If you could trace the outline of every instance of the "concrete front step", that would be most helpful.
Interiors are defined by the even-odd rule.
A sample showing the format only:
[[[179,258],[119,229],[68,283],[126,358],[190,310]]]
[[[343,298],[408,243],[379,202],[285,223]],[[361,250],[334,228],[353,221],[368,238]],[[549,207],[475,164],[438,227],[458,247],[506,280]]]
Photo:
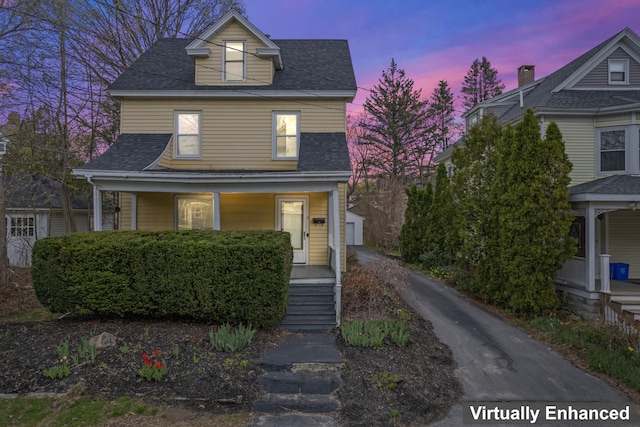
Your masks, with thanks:
[[[333,301],[329,302],[319,302],[321,303],[300,301],[298,302],[289,302],[287,309],[287,313],[291,314],[294,313],[305,313],[312,312],[328,314],[335,313],[335,304]]]
[[[337,373],[327,372],[288,372],[268,372],[258,379],[258,383],[269,393],[276,393],[295,394],[299,393],[316,394],[329,394],[335,391],[342,385],[342,381]]]
[[[335,419],[328,415],[308,414],[303,414],[297,413],[295,414],[269,415],[261,415],[251,420],[247,425],[247,427],[298,427],[302,426],[307,427],[339,427],[339,423]]]
[[[329,331],[336,326],[335,320],[334,322],[318,321],[305,321],[304,323],[296,320],[292,320],[288,321],[286,319],[279,325],[284,329],[292,331],[298,331],[302,332],[306,331],[315,332],[324,332]]]
[[[334,412],[339,409],[339,402],[332,396],[324,394],[306,394],[296,393],[292,394],[286,393],[269,393],[254,401],[253,408],[262,412],[276,412],[295,411],[309,413],[325,413]]]

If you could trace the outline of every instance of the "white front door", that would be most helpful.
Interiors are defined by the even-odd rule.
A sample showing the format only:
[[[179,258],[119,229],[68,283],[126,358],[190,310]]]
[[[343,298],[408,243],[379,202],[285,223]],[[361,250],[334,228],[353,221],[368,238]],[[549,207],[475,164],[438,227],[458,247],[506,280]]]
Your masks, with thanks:
[[[299,196],[295,197],[291,196],[278,196],[276,199],[276,230],[285,231],[291,233],[291,243],[293,250],[293,262],[297,264],[306,264],[308,257],[308,198]]]

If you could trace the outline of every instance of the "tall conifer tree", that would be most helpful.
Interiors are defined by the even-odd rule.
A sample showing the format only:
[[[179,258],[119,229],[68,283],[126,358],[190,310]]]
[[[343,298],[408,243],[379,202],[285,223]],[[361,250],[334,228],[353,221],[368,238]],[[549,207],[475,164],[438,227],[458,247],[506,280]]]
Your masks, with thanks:
[[[558,303],[554,282],[557,271],[575,250],[575,241],[568,236],[571,222],[568,186],[572,167],[565,152],[561,134],[555,122],[549,125],[543,140],[540,134],[540,128],[533,111],[527,110],[523,120],[503,139],[498,181],[504,183],[504,187],[498,192],[499,238],[500,254],[499,263],[505,285],[504,294],[506,307],[515,313],[526,316],[543,314],[554,308]]]

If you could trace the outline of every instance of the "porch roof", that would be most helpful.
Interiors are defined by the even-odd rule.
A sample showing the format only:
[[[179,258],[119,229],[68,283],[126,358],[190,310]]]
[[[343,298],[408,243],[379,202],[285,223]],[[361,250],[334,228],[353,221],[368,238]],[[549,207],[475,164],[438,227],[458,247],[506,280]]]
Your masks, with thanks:
[[[640,175],[629,175],[621,174],[619,175],[613,175],[573,186],[569,187],[570,197],[570,201],[618,201],[622,200],[635,201],[640,200]]]

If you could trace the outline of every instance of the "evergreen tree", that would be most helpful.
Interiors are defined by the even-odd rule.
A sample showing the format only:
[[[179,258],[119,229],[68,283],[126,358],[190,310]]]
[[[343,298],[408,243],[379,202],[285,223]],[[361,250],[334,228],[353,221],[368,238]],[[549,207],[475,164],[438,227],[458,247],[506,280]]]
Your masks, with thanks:
[[[434,90],[431,96],[427,112],[430,119],[433,125],[433,130],[434,150],[441,151],[445,149],[451,144],[452,136],[454,129],[454,108],[453,95],[447,81],[441,80],[438,85]]]
[[[414,185],[410,188],[406,190],[407,198],[407,207],[405,211],[405,221],[399,235],[399,239],[402,256],[406,262],[415,263],[419,261],[420,257],[425,252],[424,242],[424,238],[427,228],[429,213],[432,206],[433,193],[431,184],[428,183],[426,189],[419,189]]]
[[[494,115],[486,115],[477,125],[468,130],[462,148],[456,148],[452,157],[455,172],[451,184],[452,198],[455,209],[454,227],[457,233],[458,245],[455,249],[457,266],[472,273],[471,281],[465,285],[480,297],[491,298],[483,290],[491,270],[491,255],[495,253],[496,218],[493,210],[496,204],[495,197],[492,190],[496,173],[498,156],[498,144],[503,130]]]
[[[426,242],[425,243],[426,252],[432,254],[433,260],[430,262],[437,264],[432,266],[440,266],[451,265],[453,262],[455,231],[452,226],[455,213],[452,202],[450,183],[444,163],[440,163],[437,169],[435,186],[432,205],[430,209],[427,224],[427,231],[425,235]]]
[[[473,62],[464,79],[462,87],[463,105],[469,109],[481,102],[501,94],[505,87],[498,78],[496,69],[491,67],[491,64],[486,57],[482,57],[482,60],[476,59]]]
[[[421,90],[414,88],[414,81],[405,75],[405,71],[399,68],[393,59],[390,67],[382,73],[382,77],[372,90],[370,95],[364,103],[364,109],[367,114],[360,124],[363,129],[362,143],[370,146],[370,163],[371,169],[376,171],[378,175],[407,182],[416,181],[416,176],[420,175],[420,166],[429,150],[425,143],[427,140],[428,126],[426,112],[426,102],[421,99]]]
[[[499,244],[500,250],[499,263],[504,284],[505,307],[517,314],[524,316],[542,314],[556,307],[559,301],[555,290],[554,279],[557,271],[575,251],[575,241],[568,236],[571,222],[568,186],[570,182],[569,176],[572,166],[566,155],[561,134],[555,122],[549,125],[544,139],[541,139],[539,125],[532,110],[528,110],[523,119],[502,141],[498,181],[504,182],[504,191],[500,191],[497,209],[499,217]]]

